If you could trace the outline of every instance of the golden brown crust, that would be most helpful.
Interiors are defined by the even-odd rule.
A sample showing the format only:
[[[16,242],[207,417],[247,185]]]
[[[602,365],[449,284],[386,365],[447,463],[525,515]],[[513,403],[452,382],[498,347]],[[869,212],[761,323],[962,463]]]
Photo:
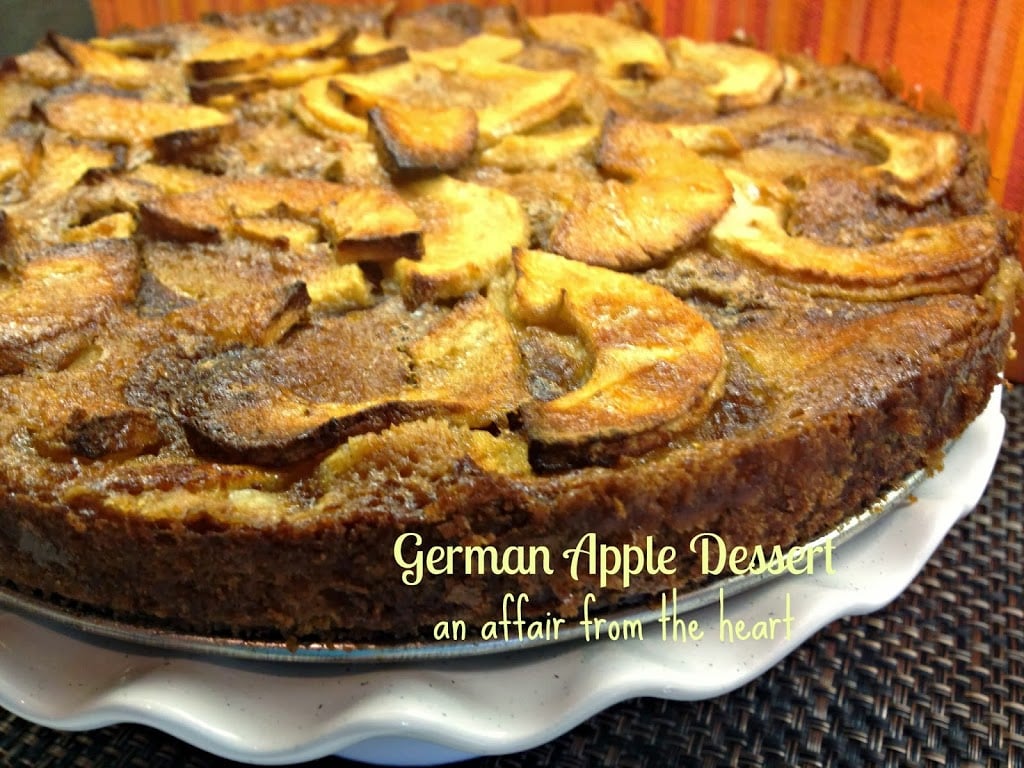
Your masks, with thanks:
[[[636,6],[621,5],[605,17],[577,13],[525,20],[513,11],[454,6],[392,18],[363,11],[301,7],[84,43],[55,35],[0,71],[0,561],[0,578],[123,617],[203,632],[358,641],[417,636],[441,620],[487,621],[506,592],[527,592],[535,614],[573,615],[589,592],[606,608],[701,580],[696,565],[665,579],[647,575],[603,585],[596,574],[434,576],[408,587],[393,556],[398,535],[415,532],[423,547],[488,543],[566,549],[591,532],[602,544],[623,545],[647,536],[681,551],[696,532],[714,531],[737,545],[789,545],[828,530],[915,469],[937,466],[944,446],[981,412],[1005,362],[1020,279],[1017,223],[987,197],[984,154],[954,123],[915,112],[889,96],[877,79],[849,65],[829,68],[732,45],[658,40]]]

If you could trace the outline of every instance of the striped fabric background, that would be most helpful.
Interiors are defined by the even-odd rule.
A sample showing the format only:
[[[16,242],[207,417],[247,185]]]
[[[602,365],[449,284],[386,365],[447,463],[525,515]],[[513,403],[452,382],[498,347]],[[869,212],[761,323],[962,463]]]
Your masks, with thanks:
[[[883,70],[897,69],[912,99],[940,99],[954,107],[965,129],[986,136],[992,164],[991,190],[1007,209],[1024,212],[1024,0],[703,0],[645,0],[659,32],[668,35],[681,34],[703,40],[722,40],[740,28],[765,49],[780,52],[807,52],[829,64],[850,57]],[[241,12],[285,4],[288,0],[91,0],[100,34],[126,26],[140,26],[180,19],[193,19],[210,10]],[[516,0],[516,4],[527,14],[607,8],[613,0]],[[396,0],[399,10],[417,9],[434,0]],[[1015,375],[1024,379],[1024,359],[1018,363]],[[1019,323],[1018,338],[1024,338],[1024,321]]]

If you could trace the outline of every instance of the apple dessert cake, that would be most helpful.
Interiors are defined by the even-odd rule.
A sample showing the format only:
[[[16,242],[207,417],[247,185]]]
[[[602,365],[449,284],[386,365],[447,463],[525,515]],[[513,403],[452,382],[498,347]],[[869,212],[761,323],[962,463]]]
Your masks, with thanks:
[[[589,593],[597,607],[621,606],[703,578],[686,545],[699,532],[713,533],[735,546],[791,546],[830,529],[917,469],[937,467],[945,445],[981,413],[1007,359],[1019,276],[1016,220],[988,197],[985,148],[950,116],[909,106],[889,81],[855,64],[824,66],[804,57],[768,55],[742,39],[719,44],[657,37],[641,7],[621,3],[608,13],[523,17],[510,7],[441,6],[400,16],[382,10],[297,6],[246,16],[219,16],[83,42],[51,33],[36,49],[6,60],[0,78],[0,577],[15,588],[116,616],[205,634],[360,641],[421,637],[434,623],[457,618],[477,626],[494,616],[504,594],[525,593],[535,614],[573,616]],[[681,553],[675,572],[604,578],[554,562],[551,573],[512,568],[403,577],[398,541],[450,554],[468,546],[547,548],[556,555],[588,536],[612,548],[651,540]]]

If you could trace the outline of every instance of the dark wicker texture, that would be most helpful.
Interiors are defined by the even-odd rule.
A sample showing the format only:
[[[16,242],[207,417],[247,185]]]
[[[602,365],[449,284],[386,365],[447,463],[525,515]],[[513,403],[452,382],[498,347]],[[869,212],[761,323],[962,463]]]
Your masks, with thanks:
[[[1024,466],[1024,386],[1005,394],[1004,407],[1009,427],[994,477],[979,507],[955,528],[921,574],[901,597],[882,612],[832,623],[762,678],[731,694],[695,704],[644,699],[623,703],[589,720],[552,743],[518,755],[481,759],[462,764],[471,768],[518,768],[528,766],[777,766],[1024,766],[1024,601],[1022,597]],[[0,765],[33,768],[47,766],[183,766],[190,768],[231,765],[155,731],[137,726],[112,727],[89,733],[64,733],[41,728],[0,710]],[[307,765],[336,768],[353,765],[338,759],[326,759]]]

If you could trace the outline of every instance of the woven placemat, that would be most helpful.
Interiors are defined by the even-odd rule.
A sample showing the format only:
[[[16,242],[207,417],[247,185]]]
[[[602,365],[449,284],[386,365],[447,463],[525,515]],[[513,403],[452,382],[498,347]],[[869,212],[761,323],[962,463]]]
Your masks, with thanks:
[[[728,695],[697,703],[636,699],[608,709],[551,743],[525,753],[470,761],[467,768],[573,767],[750,766],[1024,766],[1024,630],[1022,590],[1024,478],[1024,386],[1004,394],[1007,433],[994,477],[979,507],[956,526],[909,589],[888,608],[871,615],[833,622],[760,679]],[[47,766],[116,766],[205,768],[238,764],[218,759],[156,731],[138,726],[118,726],[85,733],[64,733],[37,726],[0,710],[0,765],[37,768]],[[330,758],[306,765],[339,768],[355,764]]]

